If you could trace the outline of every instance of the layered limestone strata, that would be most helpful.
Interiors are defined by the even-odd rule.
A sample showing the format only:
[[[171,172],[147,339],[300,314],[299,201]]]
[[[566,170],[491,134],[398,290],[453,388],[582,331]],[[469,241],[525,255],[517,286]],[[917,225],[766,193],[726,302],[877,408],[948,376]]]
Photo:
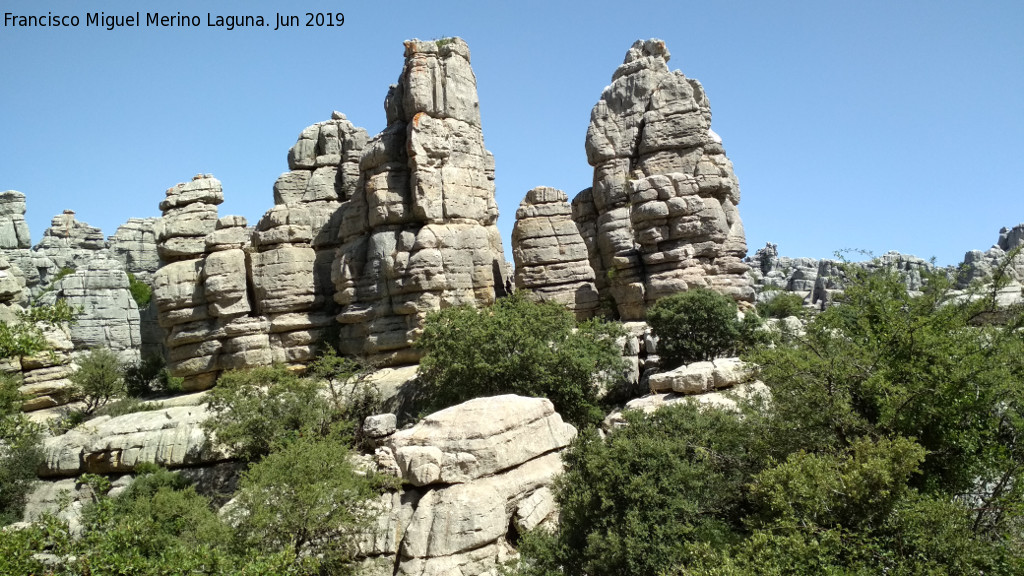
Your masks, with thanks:
[[[515,284],[517,290],[527,290],[540,301],[553,301],[564,305],[574,312],[578,319],[590,318],[598,311],[600,299],[595,283],[595,274],[590,262],[586,244],[572,218],[572,209],[564,191],[546,187],[539,187],[529,191],[517,210],[511,241],[515,266]]]
[[[173,375],[184,377],[186,389],[195,390],[211,387],[220,371],[279,362],[300,368],[311,359],[335,321],[337,306],[333,300],[331,270],[338,244],[342,202],[351,198],[359,188],[358,162],[368,136],[336,112],[331,120],[306,128],[288,154],[289,170],[274,185],[275,204],[251,230],[244,218],[233,216],[218,218],[217,207],[223,200],[222,183],[206,174],[170,189],[161,207],[165,214],[156,227],[159,251],[164,264],[154,275],[154,296],[160,325],[167,329],[168,365]]]
[[[501,564],[515,555],[513,544],[519,530],[529,530],[541,525],[551,526],[557,519],[557,510],[550,484],[562,470],[561,453],[576,435],[575,427],[562,421],[547,399],[504,396],[475,399],[428,416],[411,428],[394,433],[393,416],[389,430],[375,417],[367,420],[367,431],[376,430],[380,447],[374,456],[379,467],[401,478],[402,490],[382,497],[376,532],[362,543],[365,575],[439,576],[453,574],[497,574]]]
[[[580,193],[573,201],[574,217],[590,250],[600,292],[613,300],[621,319],[643,319],[647,306],[662,296],[696,287],[709,287],[741,301],[753,301],[754,294],[747,276],[745,235],[737,207],[740,200],[739,185],[719,137],[711,130],[711,108],[700,83],[668,68],[669,52],[661,40],[636,41],[593,109],[586,139],[587,160],[594,168],[593,187]]]
[[[334,299],[341,307],[337,320],[341,324],[340,349],[343,354],[363,356],[380,363],[393,364],[416,361],[419,355],[411,348],[427,312],[461,304],[486,306],[504,293],[504,258],[501,238],[495,224],[499,213],[494,198],[494,167],[492,155],[484,148],[475,78],[471,66],[468,46],[459,38],[434,42],[413,40],[405,43],[405,64],[398,83],[390,88],[385,101],[387,127],[367,144],[359,163],[361,180],[351,198],[341,204],[340,248],[333,269]]]

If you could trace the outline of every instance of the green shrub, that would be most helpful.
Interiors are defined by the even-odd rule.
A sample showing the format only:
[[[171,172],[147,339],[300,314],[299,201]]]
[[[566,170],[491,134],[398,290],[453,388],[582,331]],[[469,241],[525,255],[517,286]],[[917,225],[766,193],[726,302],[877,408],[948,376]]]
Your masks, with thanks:
[[[648,416],[634,412],[626,412],[628,425],[609,434],[605,441],[593,432],[580,434],[565,457],[565,475],[558,479],[555,489],[561,510],[559,529],[555,534],[530,533],[520,549],[530,560],[529,575],[637,575],[658,574],[693,556],[693,542],[706,541],[722,544],[731,541],[747,505],[745,486],[756,470],[756,459],[748,456],[752,430],[733,414],[716,410],[703,411],[694,404],[681,404],[662,409]]]
[[[759,315],[769,318],[775,318],[780,319],[792,316],[800,317],[804,315],[803,298],[798,294],[786,292],[780,292],[771,298],[757,304],[757,311]]]
[[[429,314],[417,345],[425,353],[419,368],[425,410],[432,411],[454,405],[473,398],[508,393],[549,398],[563,417],[578,426],[599,423],[604,414],[597,404],[599,390],[618,387],[623,380],[624,369],[620,346],[615,339],[623,334],[620,327],[597,320],[577,324],[572,313],[557,303],[534,303],[520,292],[499,300],[490,308],[453,307]]]
[[[629,415],[627,428],[610,433],[606,440],[582,434],[565,457],[566,475],[555,485],[562,519],[556,532],[528,532],[521,540],[519,573],[534,576],[586,576],[664,574],[715,576],[852,574],[996,574],[1008,576],[1024,572],[1024,362],[1024,314],[996,307],[1000,274],[992,288],[968,297],[953,292],[943,274],[928,276],[920,294],[910,294],[896,270],[845,268],[846,287],[836,305],[809,320],[805,336],[755,350],[749,357],[772,394],[766,401],[740,400],[734,414],[692,407],[663,409],[650,416]]]
[[[148,306],[152,297],[152,288],[147,284],[137,279],[134,274],[128,273],[129,287],[130,292],[140,310]]]
[[[27,495],[36,479],[36,471],[43,458],[41,427],[31,422],[21,411],[21,395],[18,389],[18,382],[11,376],[0,373],[0,527],[21,520]]]
[[[340,439],[302,436],[285,443],[258,463],[253,464],[243,475],[230,515],[232,524],[237,525],[239,540],[245,548],[274,552],[288,551],[298,556],[309,554],[315,556],[328,573],[338,573],[354,556],[358,549],[359,535],[365,531],[375,517],[376,497],[392,483],[379,476],[355,469],[350,449]]]
[[[736,303],[731,299],[712,290],[697,288],[662,298],[648,309],[647,320],[658,340],[658,353],[665,368],[672,368],[696,361],[711,360],[738,348],[744,331],[738,316]]]
[[[166,369],[163,358],[159,355],[153,353],[140,361],[127,364],[123,368],[125,385],[127,394],[132,397],[141,398],[177,393],[181,392],[182,379],[170,376]]]
[[[18,311],[16,321],[12,323],[0,322],[0,358],[28,356],[47,350],[48,345],[43,333],[41,326],[51,327],[63,324],[73,324],[77,316],[81,311],[73,308],[64,300],[58,300],[55,304],[33,306],[23,311]]]
[[[89,352],[77,361],[79,366],[78,370],[68,378],[75,387],[76,395],[81,396],[85,404],[84,413],[90,414],[114,399],[125,395],[125,386],[122,365],[116,354],[107,348],[98,348]]]
[[[275,443],[283,442],[305,431],[319,435],[326,435],[335,417],[332,402],[320,393],[320,387],[316,381],[299,377],[284,366],[279,365],[271,367],[258,367],[224,372],[205,399],[214,415],[203,423],[204,429],[214,434],[217,441],[227,447],[234,456],[253,462],[270,453]]]

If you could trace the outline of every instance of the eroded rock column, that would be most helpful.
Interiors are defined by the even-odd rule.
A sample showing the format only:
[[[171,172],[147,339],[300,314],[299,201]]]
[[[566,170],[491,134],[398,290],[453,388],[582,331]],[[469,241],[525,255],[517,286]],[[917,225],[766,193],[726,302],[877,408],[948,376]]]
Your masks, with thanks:
[[[590,263],[586,244],[576,224],[572,219],[572,210],[564,191],[546,187],[539,187],[529,191],[517,210],[512,236],[512,247],[515,266],[515,283],[517,289],[530,291],[534,297],[542,301],[554,301],[564,305],[574,312],[579,320],[592,317],[599,308],[599,295],[595,283],[595,273]]]
[[[341,246],[333,269],[334,299],[342,307],[337,319],[341,326],[340,348],[343,353],[364,356],[381,363],[396,364],[419,359],[411,346],[428,311],[464,304],[484,307],[504,292],[504,257],[500,235],[495,224],[498,212],[494,197],[493,157],[484,147],[475,81],[467,45],[459,38],[436,41],[406,41],[405,64],[398,83],[390,88],[385,104],[388,127],[369,142],[360,160],[361,185],[341,208]]]
[[[745,236],[737,207],[740,199],[739,186],[719,137],[711,130],[711,108],[700,83],[668,68],[669,52],[661,40],[636,41],[593,110],[586,140],[587,159],[594,168],[594,185],[573,200],[574,216],[591,251],[600,289],[614,300],[619,315],[624,319],[643,319],[647,306],[662,296],[696,287],[709,287],[741,301],[753,301],[753,293],[742,258],[746,255]]]

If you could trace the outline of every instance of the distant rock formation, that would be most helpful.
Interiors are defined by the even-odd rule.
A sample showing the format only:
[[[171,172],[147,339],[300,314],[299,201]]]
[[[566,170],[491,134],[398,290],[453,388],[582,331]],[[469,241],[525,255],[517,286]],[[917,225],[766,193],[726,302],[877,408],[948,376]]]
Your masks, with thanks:
[[[32,304],[51,304],[61,298],[82,311],[72,325],[60,328],[47,328],[44,332],[51,352],[29,357],[3,359],[3,369],[21,378],[20,390],[25,396],[24,410],[42,418],[56,413],[52,410],[76,401],[68,378],[77,368],[73,358],[95,348],[109,348],[126,361],[138,360],[143,343],[138,306],[130,294],[127,273],[123,262],[116,259],[99,229],[77,220],[73,211],[67,210],[54,217],[37,245],[31,248],[29,230],[25,221],[26,197],[21,192],[9,191],[0,194],[0,321],[17,322],[17,312]]]
[[[741,301],[753,301],[754,295],[747,273],[745,232],[737,208],[741,196],[738,183],[720,139],[711,129],[711,108],[700,83],[668,68],[669,52],[661,40],[636,41],[593,110],[586,140],[587,159],[594,168],[593,187],[583,191],[573,201],[574,218],[590,248],[600,294],[610,296],[622,320],[643,319],[647,306],[662,296],[696,287],[709,287]]]
[[[564,191],[540,186],[528,192],[518,209],[511,239],[515,268],[515,284],[517,290],[529,290],[538,300],[559,302],[573,311],[580,320],[593,317],[600,307],[600,298],[595,283],[595,275],[585,243],[572,216],[572,210]]]
[[[1024,245],[1024,224],[1019,224],[1011,228],[1004,227],[1000,230],[997,242],[988,251],[972,250],[967,252],[964,257],[963,268],[958,278],[959,287],[965,288],[975,281],[983,281],[991,278],[993,274],[1006,257],[1008,253]],[[1006,267],[1006,272],[1014,284],[1024,283],[1024,255],[1019,255]]]
[[[412,346],[427,312],[464,303],[484,307],[504,293],[504,254],[496,223],[498,212],[494,197],[494,159],[484,147],[475,77],[471,67],[468,46],[459,38],[436,41],[406,41],[405,64],[398,83],[390,88],[385,103],[387,127],[367,144],[359,163],[361,183],[341,208],[340,250],[333,269],[334,299],[342,307],[337,317],[341,325],[340,352],[385,364],[413,362],[419,358]]]

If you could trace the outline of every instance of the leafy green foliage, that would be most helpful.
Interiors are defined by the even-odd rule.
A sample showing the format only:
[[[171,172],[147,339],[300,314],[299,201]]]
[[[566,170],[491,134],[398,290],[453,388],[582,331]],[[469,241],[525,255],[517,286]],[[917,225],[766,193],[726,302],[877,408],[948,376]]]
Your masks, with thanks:
[[[928,276],[922,294],[910,294],[894,270],[846,268],[847,287],[835,306],[812,318],[802,338],[776,342],[749,355],[771,390],[771,399],[742,402],[736,413],[686,408],[685,426],[654,427],[673,418],[667,408],[650,416],[633,415],[627,428],[610,434],[606,441],[581,436],[566,459],[566,476],[556,487],[563,520],[558,531],[530,533],[522,538],[520,573],[534,575],[685,574],[689,575],[946,574],[1020,574],[1024,569],[1024,454],[1021,409],[1024,404],[1024,316],[995,308],[995,288],[966,298],[951,293],[945,275]],[[721,492],[707,495],[684,474],[691,470]],[[730,463],[726,469],[715,468],[716,457]],[[655,449],[663,443],[673,447],[661,455]]]
[[[637,413],[627,413],[628,425],[610,434],[604,442],[594,432],[579,435],[565,460],[567,471],[555,486],[562,512],[559,533],[546,536],[530,535],[525,552],[548,549],[548,564],[538,561],[525,574],[557,574],[561,568],[568,574],[657,574],[691,555],[691,541],[729,542],[738,526],[735,522],[744,506],[743,487],[750,477],[751,466],[747,451],[752,441],[740,420],[723,411],[701,411],[693,405],[685,404],[663,409],[646,418]]]
[[[128,273],[129,287],[130,293],[140,309],[147,307],[152,299],[152,289],[149,285],[142,281],[137,279],[134,274]]]
[[[122,373],[122,365],[116,354],[107,348],[98,348],[89,352],[78,360],[79,369],[69,377],[76,390],[76,395],[80,396],[85,403],[84,413],[91,414],[112,400],[125,395],[125,385]]]
[[[278,365],[271,367],[256,367],[244,370],[226,371],[205,399],[214,415],[203,424],[204,429],[214,434],[218,442],[227,447],[234,456],[245,460],[254,461],[269,454],[275,443],[281,443],[298,435],[300,431],[326,436],[333,420],[333,405],[320,392],[320,387],[316,381],[300,377],[283,366]]]
[[[56,326],[62,323],[72,324],[80,311],[73,308],[64,300],[58,300],[55,304],[34,306],[17,313],[17,319],[14,323],[0,322],[0,358],[30,356],[46,350],[48,345],[42,328]]]
[[[371,473],[361,473],[355,469],[349,448],[339,438],[300,436],[286,443],[244,472],[231,514],[232,522],[237,525],[240,540],[245,548],[293,553],[296,557],[310,553],[335,573],[353,558],[357,550],[358,535],[364,531],[373,517],[372,504],[383,488],[389,487],[390,483]]]
[[[21,411],[21,395],[18,389],[18,382],[11,376],[0,373],[0,526],[4,526],[13,522],[20,521],[26,497],[36,476],[36,471],[43,458],[40,427],[32,423]]]
[[[659,299],[648,311],[647,320],[658,340],[658,352],[665,366],[671,368],[696,361],[711,360],[736,349],[741,345],[743,335],[753,330],[738,319],[737,306],[733,300],[712,290],[701,288],[696,288]]]
[[[499,300],[489,308],[453,307],[428,315],[417,345],[425,353],[420,365],[419,376],[428,411],[444,408],[477,397],[508,393],[549,398],[563,417],[578,426],[597,423],[604,415],[597,405],[598,391],[620,386],[624,370],[620,347],[615,340],[622,332],[617,326],[597,320],[577,324],[571,312],[555,302],[536,303],[517,293]]]
[[[137,470],[138,476],[125,492],[116,498],[106,497],[101,486],[96,493],[96,501],[83,510],[82,538],[61,543],[55,551],[70,560],[61,567],[60,574],[79,575],[110,574],[154,575],[177,574],[216,574],[233,575],[279,574],[316,575],[315,561],[300,560],[290,553],[277,554],[249,551],[235,545],[233,529],[220,519],[208,501],[176,474],[153,466],[143,466]],[[83,479],[95,484],[102,483],[101,477]]]
[[[123,368],[126,391],[129,396],[138,398],[177,393],[181,391],[182,379],[170,376],[166,369],[163,358],[159,355],[155,354],[143,358],[140,362],[127,363]]]
[[[795,316],[799,317],[804,315],[803,298],[797,294],[786,292],[779,292],[770,299],[757,304],[757,311],[759,315],[768,318],[775,318],[780,319]]]

